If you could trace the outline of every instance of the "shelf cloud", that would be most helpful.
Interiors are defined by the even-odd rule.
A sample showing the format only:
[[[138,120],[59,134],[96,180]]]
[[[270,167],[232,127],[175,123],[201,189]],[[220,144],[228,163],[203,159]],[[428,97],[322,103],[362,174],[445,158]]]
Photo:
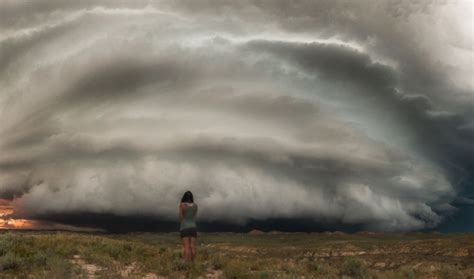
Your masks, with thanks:
[[[192,190],[200,207],[199,217],[202,222],[228,222],[243,227],[248,220],[299,219],[361,226],[370,230],[399,231],[435,228],[456,211],[456,202],[469,200],[463,194],[472,191],[474,165],[474,109],[472,32],[467,26],[473,15],[464,11],[470,2],[433,3],[429,1],[274,1],[99,1],[77,2],[47,0],[39,2],[3,1],[0,5],[0,116],[0,197],[12,200],[13,218],[50,220],[58,214],[71,215],[70,224],[81,214],[111,214],[117,216],[150,216],[165,221],[174,221],[180,196],[187,190]]]

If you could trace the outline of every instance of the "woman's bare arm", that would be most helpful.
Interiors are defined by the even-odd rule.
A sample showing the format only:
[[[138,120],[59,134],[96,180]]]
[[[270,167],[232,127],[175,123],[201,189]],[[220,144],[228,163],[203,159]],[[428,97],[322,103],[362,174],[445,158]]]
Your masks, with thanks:
[[[181,223],[184,217],[183,216],[183,205],[181,202],[179,205],[179,220]]]
[[[198,208],[197,204],[195,204],[195,208],[193,217],[195,217],[197,214]]]

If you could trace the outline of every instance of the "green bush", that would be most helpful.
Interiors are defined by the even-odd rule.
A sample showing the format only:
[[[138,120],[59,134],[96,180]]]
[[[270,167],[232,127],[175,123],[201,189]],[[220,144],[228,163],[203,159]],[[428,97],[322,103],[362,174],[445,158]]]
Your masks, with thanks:
[[[233,260],[227,262],[223,269],[223,272],[224,278],[229,279],[247,278],[249,274],[249,270],[245,263],[239,260]]]
[[[52,278],[70,278],[73,271],[73,266],[68,260],[56,257],[51,257],[47,259],[47,265],[49,268],[49,272]]]
[[[47,258],[48,258],[44,252],[40,251],[39,250],[31,259],[31,260],[35,265],[40,266],[45,266],[47,262]]]
[[[344,275],[348,275],[354,278],[368,278],[368,270],[360,259],[353,257],[349,257],[351,258],[346,258],[342,266],[342,272]]]
[[[22,259],[15,254],[10,252],[7,252],[4,256],[0,258],[0,265],[2,270],[16,270],[20,268],[22,264]]]
[[[11,250],[11,245],[12,241],[11,237],[9,237],[6,235],[0,239],[0,256],[3,256],[8,253],[7,252]]]
[[[183,258],[179,257],[173,257],[173,261],[172,259],[173,265],[173,269],[177,271],[183,271],[187,269],[188,265],[188,264]]]
[[[107,244],[103,246],[103,248],[104,252],[110,256],[111,258],[116,259],[116,260],[125,256],[126,256],[127,252],[124,248],[124,247],[120,245],[108,244]]]
[[[327,272],[327,270],[326,266],[320,263],[315,262],[313,261],[309,261],[307,265],[307,269],[308,273],[323,274]]]
[[[223,268],[224,262],[221,256],[220,255],[216,255],[212,257],[210,262],[214,269],[218,270]]]

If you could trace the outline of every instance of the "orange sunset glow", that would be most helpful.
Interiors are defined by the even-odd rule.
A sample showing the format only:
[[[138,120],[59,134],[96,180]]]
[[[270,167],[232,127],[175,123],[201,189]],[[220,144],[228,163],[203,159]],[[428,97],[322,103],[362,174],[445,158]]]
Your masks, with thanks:
[[[22,219],[13,217],[14,209],[12,204],[14,200],[4,199],[0,199],[0,230],[61,230],[84,231],[97,231],[98,229],[74,226],[45,221]]]
[[[11,204],[13,200],[4,199],[0,199],[0,229],[35,229],[39,225],[35,221],[23,219],[16,219],[10,216],[15,212]]]

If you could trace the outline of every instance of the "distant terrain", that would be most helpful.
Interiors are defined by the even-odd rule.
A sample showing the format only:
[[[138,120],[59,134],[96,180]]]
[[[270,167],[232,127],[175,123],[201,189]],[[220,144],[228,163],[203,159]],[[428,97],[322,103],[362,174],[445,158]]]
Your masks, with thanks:
[[[0,277],[5,278],[177,278],[474,278],[474,233],[451,234],[425,233],[383,234],[368,232],[349,234],[339,232],[313,233],[283,233],[274,231],[265,233],[256,230],[249,233],[200,233],[198,240],[198,256],[194,264],[186,264],[181,259],[181,245],[178,233],[140,233],[118,234],[54,231],[2,231],[0,235]]]

